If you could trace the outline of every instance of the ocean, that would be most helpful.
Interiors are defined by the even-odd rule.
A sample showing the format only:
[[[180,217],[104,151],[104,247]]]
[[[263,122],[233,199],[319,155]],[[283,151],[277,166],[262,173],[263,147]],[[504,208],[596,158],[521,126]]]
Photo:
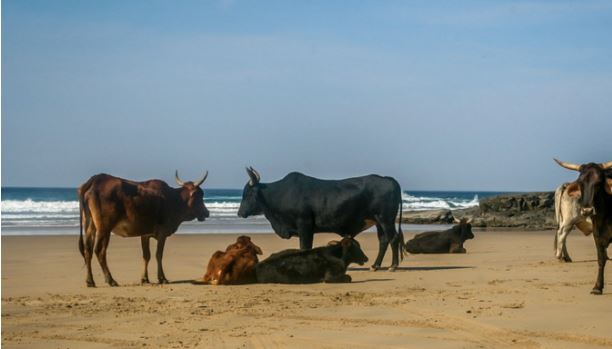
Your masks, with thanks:
[[[79,207],[76,195],[76,188],[45,188],[1,187],[1,226],[3,235],[35,235],[78,234],[78,215]],[[244,219],[237,216],[237,212],[240,204],[242,189],[205,189],[205,203],[210,212],[210,217],[204,222],[184,222],[177,233],[227,233],[231,232],[250,233],[271,232],[271,227],[264,216],[251,217]],[[477,206],[480,198],[501,194],[500,192],[438,191],[405,191],[403,195],[403,210],[455,209],[466,208]],[[403,225],[404,229],[419,228]]]

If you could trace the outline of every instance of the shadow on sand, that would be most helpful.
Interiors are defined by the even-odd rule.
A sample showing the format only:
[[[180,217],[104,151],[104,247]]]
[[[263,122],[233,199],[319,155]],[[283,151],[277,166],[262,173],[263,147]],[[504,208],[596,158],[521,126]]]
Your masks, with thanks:
[[[395,271],[425,271],[442,270],[465,269],[474,269],[474,266],[436,266],[426,267],[428,266],[420,267],[397,267]],[[347,271],[369,271],[370,269],[366,267],[349,267]],[[380,267],[377,271],[386,271],[390,268],[386,267]]]
[[[361,283],[378,282],[389,281],[393,281],[396,279],[387,278],[383,278],[385,279],[370,279],[354,281],[354,279],[351,283],[355,284],[357,283]]]

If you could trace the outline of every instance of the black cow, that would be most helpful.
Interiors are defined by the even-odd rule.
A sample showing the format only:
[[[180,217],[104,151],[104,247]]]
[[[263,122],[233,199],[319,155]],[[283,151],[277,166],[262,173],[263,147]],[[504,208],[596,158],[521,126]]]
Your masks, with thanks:
[[[590,163],[579,165],[564,162],[554,159],[560,166],[572,170],[578,171],[580,174],[576,182],[580,187],[581,197],[580,195],[581,213],[584,217],[590,217],[593,225],[593,235],[597,249],[598,263],[598,273],[597,280],[591,294],[602,295],[604,284],[604,271],[607,258],[607,249],[612,241],[612,177],[611,173],[612,165],[612,161],[600,164],[594,163]]]
[[[273,254],[255,266],[258,283],[282,283],[293,284],[325,282],[351,282],[351,277],[345,273],[350,262],[362,265],[368,261],[358,242],[352,238],[348,237],[339,241],[332,241],[326,246],[308,250],[300,250],[292,249]]]
[[[375,270],[379,268],[389,244],[391,244],[393,257],[390,271],[394,271],[399,263],[398,255],[402,257],[404,239],[400,223],[399,230],[395,230],[395,219],[399,208],[401,222],[401,191],[398,182],[393,178],[374,175],[338,180],[322,180],[294,172],[287,175],[281,180],[270,183],[260,183],[260,174],[251,167],[246,169],[250,178],[249,182],[245,185],[238,215],[244,218],[254,215],[264,214],[271,224],[276,234],[285,240],[297,235],[300,240],[300,249],[312,249],[313,235],[320,232],[333,232],[343,236],[353,237],[376,224],[379,242],[379,253],[371,269]]]
[[[462,246],[466,240],[474,238],[471,228],[470,220],[465,219],[455,220],[458,224],[445,231],[434,231],[417,234],[414,238],[406,243],[405,247],[406,251],[413,254],[428,253],[466,253],[466,249]]]

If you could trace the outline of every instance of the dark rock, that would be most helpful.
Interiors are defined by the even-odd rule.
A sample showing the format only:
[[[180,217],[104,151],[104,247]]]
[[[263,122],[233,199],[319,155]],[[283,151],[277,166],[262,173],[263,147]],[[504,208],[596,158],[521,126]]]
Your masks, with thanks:
[[[472,225],[475,227],[510,227],[536,229],[547,229],[556,228],[556,223],[554,217],[554,192],[536,192],[533,193],[507,194],[481,199],[479,207],[454,211],[453,215],[458,218],[465,217],[473,217]]]
[[[402,223],[409,224],[447,224],[453,222],[453,216],[451,210],[445,209],[440,210],[420,211],[404,211],[402,214]]]
[[[454,218],[473,218],[472,227],[493,227],[539,229],[551,229],[557,227],[554,217],[554,192],[535,192],[529,193],[507,194],[481,199],[478,207],[451,211],[447,210],[421,211],[403,211],[402,223],[415,224],[446,224],[453,223]]]

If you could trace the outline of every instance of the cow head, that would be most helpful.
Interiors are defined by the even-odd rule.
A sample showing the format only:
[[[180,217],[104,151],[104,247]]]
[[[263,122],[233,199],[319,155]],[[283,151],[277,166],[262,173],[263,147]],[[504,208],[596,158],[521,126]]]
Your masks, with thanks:
[[[368,257],[364,253],[361,248],[359,243],[354,239],[350,237],[346,237],[339,241],[332,241],[327,245],[340,245],[342,248],[342,258],[347,266],[351,263],[356,263],[360,265],[364,264],[368,261]]]
[[[261,206],[260,190],[261,188],[260,180],[261,178],[258,172],[251,167],[246,168],[247,173],[250,179],[245,186],[243,190],[243,195],[238,212],[238,216],[245,218],[254,215],[258,215],[263,213],[263,209]]]
[[[600,164],[594,163],[590,163],[579,165],[564,162],[554,159],[559,165],[565,168],[577,171],[580,173],[576,182],[580,188],[580,192],[581,214],[586,217],[592,216],[597,214],[594,205],[595,194],[604,190],[608,195],[612,195],[612,180],[606,176],[606,170],[611,169],[612,167],[612,161],[610,162]]]
[[[245,249],[257,254],[261,255],[263,253],[260,247],[254,244],[249,236],[243,236],[245,235],[238,237],[236,243],[233,244],[229,246],[228,247],[226,251],[233,250],[238,250]]]
[[[204,182],[209,174],[207,170],[202,179],[192,183],[191,181],[185,182],[180,179],[177,170],[175,174],[176,183],[182,187],[181,196],[186,203],[187,207],[187,220],[197,219],[199,221],[204,221],[210,214],[204,203],[204,192],[200,187]]]
[[[472,229],[471,223],[473,219],[471,218],[467,219],[465,218],[461,218],[460,220],[456,218],[454,218],[454,222],[458,225],[453,226],[453,231],[459,235],[461,240],[461,241],[465,241],[469,239],[473,239],[474,237],[473,233],[471,227]]]

